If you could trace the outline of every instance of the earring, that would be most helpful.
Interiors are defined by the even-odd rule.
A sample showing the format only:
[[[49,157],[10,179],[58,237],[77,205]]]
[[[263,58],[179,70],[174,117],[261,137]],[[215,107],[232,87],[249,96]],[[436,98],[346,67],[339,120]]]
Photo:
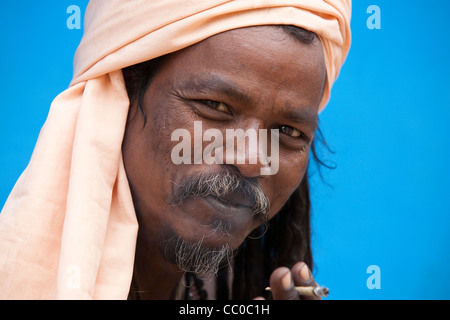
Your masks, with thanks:
[[[269,224],[265,223],[262,225],[257,229],[256,229],[250,233],[247,237],[250,239],[255,240],[262,238],[266,233],[268,229],[268,225]],[[257,236],[252,236],[252,234],[257,233],[255,232],[259,229],[260,231],[264,226],[264,231],[259,233],[261,233],[261,235]]]

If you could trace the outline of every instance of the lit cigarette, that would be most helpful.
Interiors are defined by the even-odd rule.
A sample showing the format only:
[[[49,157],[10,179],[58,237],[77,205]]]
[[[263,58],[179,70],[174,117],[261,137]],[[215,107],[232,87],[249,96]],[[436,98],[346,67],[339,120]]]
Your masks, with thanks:
[[[295,289],[300,295],[305,296],[327,297],[329,293],[329,289],[327,287],[319,286],[314,287],[312,286],[299,286],[295,287]],[[271,287],[266,287],[266,290],[271,291]]]

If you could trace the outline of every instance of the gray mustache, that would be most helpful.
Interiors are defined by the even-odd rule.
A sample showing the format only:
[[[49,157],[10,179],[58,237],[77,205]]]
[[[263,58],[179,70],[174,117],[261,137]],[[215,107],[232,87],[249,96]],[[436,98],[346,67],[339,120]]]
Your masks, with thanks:
[[[219,173],[213,174],[200,174],[190,177],[174,188],[174,193],[170,202],[174,206],[180,205],[185,199],[199,197],[205,198],[210,196],[220,198],[233,193],[239,193],[251,201],[251,213],[263,222],[267,222],[269,214],[269,202],[261,188],[255,179],[242,176],[239,171],[229,169]]]

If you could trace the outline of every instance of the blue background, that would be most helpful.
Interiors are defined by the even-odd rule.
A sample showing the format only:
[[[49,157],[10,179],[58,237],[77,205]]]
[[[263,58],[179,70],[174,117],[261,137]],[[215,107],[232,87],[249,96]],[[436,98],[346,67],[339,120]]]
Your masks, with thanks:
[[[332,289],[329,299],[450,299],[450,270],[450,171],[449,167],[450,151],[450,93],[448,76],[450,72],[450,39],[447,19],[450,3],[443,0],[430,2],[418,1],[356,0],[353,4],[352,30],[353,36],[352,48],[338,80],[333,88],[331,101],[321,116],[321,127],[328,142],[335,154],[321,152],[323,160],[337,164],[334,170],[322,169],[324,182],[316,171],[312,177],[314,273],[316,280]],[[69,30],[66,26],[68,5],[78,5],[84,13],[87,1],[5,1],[0,12],[1,29],[0,76],[1,99],[0,136],[0,207],[4,204],[12,187],[28,163],[41,127],[45,121],[52,99],[67,87],[71,79],[73,55],[82,35],[82,30]],[[367,7],[373,3],[381,8],[381,30],[371,30],[366,27]],[[368,289],[366,282],[370,275],[366,271],[370,265],[379,265],[381,289]]]

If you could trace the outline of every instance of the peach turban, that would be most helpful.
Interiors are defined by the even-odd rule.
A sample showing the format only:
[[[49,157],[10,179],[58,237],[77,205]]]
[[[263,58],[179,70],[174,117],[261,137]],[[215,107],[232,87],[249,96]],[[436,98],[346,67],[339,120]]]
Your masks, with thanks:
[[[330,90],[348,53],[350,41],[351,0],[151,0],[91,0],[86,11],[83,37],[74,58],[74,76],[69,88],[56,97],[52,104],[29,163],[8,198],[0,215],[0,299],[127,299],[132,276],[138,224],[122,160],[121,147],[129,105],[121,69],[186,47],[218,33],[232,29],[256,25],[291,24],[313,31],[320,37],[325,55],[327,74],[326,88],[320,108],[323,109],[329,98]]]

